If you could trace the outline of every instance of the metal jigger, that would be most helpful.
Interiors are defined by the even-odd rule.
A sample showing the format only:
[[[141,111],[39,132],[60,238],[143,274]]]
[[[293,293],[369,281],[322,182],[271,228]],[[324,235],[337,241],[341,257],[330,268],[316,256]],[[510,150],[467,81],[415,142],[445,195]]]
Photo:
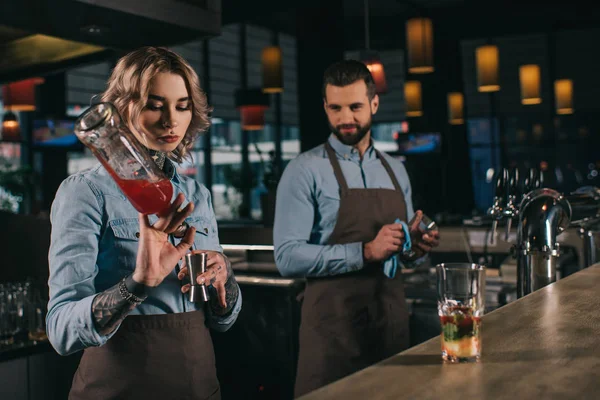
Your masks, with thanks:
[[[204,285],[197,284],[197,277],[205,272],[207,267],[207,253],[189,253],[185,255],[186,265],[188,268],[190,279],[191,287],[189,291],[189,302],[197,302],[200,298],[205,302],[210,299],[207,287]]]

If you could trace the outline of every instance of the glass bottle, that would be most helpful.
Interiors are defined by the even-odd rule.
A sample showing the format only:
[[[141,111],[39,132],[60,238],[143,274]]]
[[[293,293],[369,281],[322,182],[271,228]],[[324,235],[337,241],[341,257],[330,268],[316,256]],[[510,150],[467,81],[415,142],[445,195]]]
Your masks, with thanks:
[[[173,193],[173,187],[167,176],[160,170],[147,151],[139,142],[123,121],[114,105],[105,102],[93,105],[78,118],[75,124],[75,133],[81,142],[89,148],[107,170],[136,210],[143,214],[158,214],[169,207]]]

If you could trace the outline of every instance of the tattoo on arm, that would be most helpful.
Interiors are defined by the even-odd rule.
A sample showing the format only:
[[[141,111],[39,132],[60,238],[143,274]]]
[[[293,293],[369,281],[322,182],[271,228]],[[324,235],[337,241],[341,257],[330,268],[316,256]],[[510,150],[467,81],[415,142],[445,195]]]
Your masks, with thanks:
[[[136,305],[130,303],[120,295],[118,284],[98,294],[94,299],[92,303],[92,310],[94,318],[94,323],[97,330],[101,335],[107,335],[116,329],[116,328],[136,306]]]
[[[212,286],[213,292],[209,301],[211,310],[214,315],[223,316],[231,312],[237,301],[239,294],[239,287],[232,270],[229,260],[225,256],[228,278],[225,284],[226,296],[226,301],[227,305],[224,309],[220,305],[216,291]]]

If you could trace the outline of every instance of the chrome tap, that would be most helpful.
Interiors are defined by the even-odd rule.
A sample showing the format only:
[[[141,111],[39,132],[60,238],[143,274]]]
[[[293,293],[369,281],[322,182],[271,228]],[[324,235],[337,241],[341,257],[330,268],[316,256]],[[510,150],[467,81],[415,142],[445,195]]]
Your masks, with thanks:
[[[518,168],[514,168],[509,174],[506,205],[503,211],[503,215],[507,220],[505,234],[505,241],[509,241],[509,236],[512,225],[512,219],[518,216],[517,200],[519,196],[519,173]]]
[[[525,195],[519,207],[519,220],[517,232],[517,243],[512,247],[517,259],[517,294],[519,298],[556,281],[556,262],[561,250],[556,237],[569,226],[572,213],[571,206],[564,196],[553,189],[536,189]]]
[[[584,243],[583,253],[584,257],[584,265],[587,267],[599,261],[596,243],[596,233],[600,231],[600,189],[596,187],[582,187],[577,190],[566,197],[570,204],[572,209],[572,216],[571,225],[578,228],[580,237]]]
[[[501,219],[507,219],[506,239],[508,239],[512,218],[518,217],[517,240],[511,251],[517,260],[517,296],[521,297],[555,281],[557,260],[560,254],[560,248],[557,238],[568,226],[579,227],[580,235],[584,242],[585,265],[588,266],[598,261],[594,238],[594,233],[600,231],[600,189],[595,187],[583,187],[568,195],[564,195],[554,190],[543,187],[545,178],[542,172],[530,167],[523,182],[523,191],[519,193],[519,173],[516,168],[510,172],[506,169],[501,170],[497,177],[494,202],[487,214],[493,218],[492,231],[492,244],[494,239],[498,223]]]
[[[495,244],[495,239],[498,223],[498,221],[502,220],[504,216],[504,211],[506,188],[508,181],[509,174],[507,169],[503,168],[499,173],[496,179],[496,185],[495,190],[494,203],[490,209],[488,209],[488,215],[492,217],[493,220],[492,225],[492,230],[490,242],[491,244]]]

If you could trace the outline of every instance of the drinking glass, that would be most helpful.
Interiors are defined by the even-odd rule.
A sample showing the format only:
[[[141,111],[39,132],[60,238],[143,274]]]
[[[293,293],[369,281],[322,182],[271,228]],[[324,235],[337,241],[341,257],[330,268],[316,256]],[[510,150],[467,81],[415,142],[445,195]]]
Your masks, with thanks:
[[[442,355],[444,361],[454,363],[480,361],[482,345],[481,339],[482,317],[484,313],[485,301],[485,267],[481,265],[468,263],[444,263],[436,266],[437,276],[438,308],[442,331],[441,337]]]

